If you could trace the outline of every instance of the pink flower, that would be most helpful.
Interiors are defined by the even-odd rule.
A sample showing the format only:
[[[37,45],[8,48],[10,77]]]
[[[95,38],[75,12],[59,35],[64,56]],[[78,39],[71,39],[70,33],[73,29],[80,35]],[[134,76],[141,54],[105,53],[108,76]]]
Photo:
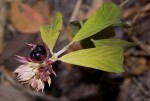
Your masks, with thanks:
[[[30,57],[26,57],[18,56],[18,54],[16,60],[23,64],[18,67],[14,72],[16,75],[17,73],[17,78],[20,82],[24,83],[28,83],[31,87],[37,91],[41,90],[43,92],[44,87],[45,87],[44,83],[47,82],[48,82],[48,83],[50,87],[51,81],[50,75],[52,74],[56,75],[55,72],[54,72],[51,64],[53,63],[52,61],[48,60],[48,58],[43,61],[38,61],[40,62],[36,61],[35,63],[35,59],[33,62],[32,59]],[[33,52],[35,47],[36,47],[34,44],[34,48],[32,49]],[[41,52],[37,53],[40,54],[40,53]],[[39,49],[39,46],[38,47]]]

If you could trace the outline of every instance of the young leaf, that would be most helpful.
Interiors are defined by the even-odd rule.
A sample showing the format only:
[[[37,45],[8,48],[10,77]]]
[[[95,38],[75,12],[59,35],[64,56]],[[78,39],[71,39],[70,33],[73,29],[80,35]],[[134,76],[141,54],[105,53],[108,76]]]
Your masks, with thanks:
[[[107,27],[116,23],[120,23],[121,22],[120,20],[121,16],[121,12],[120,8],[116,5],[110,2],[108,3],[106,3],[101,6],[92,16],[88,19],[79,31],[75,36],[72,41],[73,42],[79,41],[91,36],[102,30]]]
[[[57,14],[56,12],[56,16],[55,20],[52,25],[46,26],[48,25],[42,25],[40,28],[41,35],[42,39],[47,46],[48,46],[51,51],[52,51],[57,39],[58,39],[59,33],[59,31],[62,27],[62,14],[58,12]]]
[[[126,41],[117,39],[104,39],[100,40],[91,40],[93,41],[95,46],[98,47],[100,47],[106,45],[110,46],[115,45],[122,46],[120,47],[126,48],[135,46],[136,44]]]
[[[63,56],[58,60],[60,60],[64,62],[72,64],[77,65],[93,68],[105,71],[119,73],[117,72],[122,72],[124,71],[123,66],[123,48],[118,46],[102,46],[104,47],[100,47],[88,49],[81,50],[69,53]]]

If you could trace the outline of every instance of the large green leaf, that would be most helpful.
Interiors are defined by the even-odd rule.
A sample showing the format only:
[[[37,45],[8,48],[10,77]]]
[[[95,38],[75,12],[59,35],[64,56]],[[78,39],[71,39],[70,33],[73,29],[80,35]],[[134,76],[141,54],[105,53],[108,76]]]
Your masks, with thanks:
[[[93,35],[102,30],[111,25],[116,24],[121,22],[120,20],[121,16],[121,12],[120,8],[116,5],[110,2],[106,3],[104,3],[91,17],[87,20],[79,31],[75,36],[72,41],[73,42],[79,41],[89,37]]]
[[[56,42],[56,40],[57,40],[59,35],[59,31],[62,27],[62,14],[58,12],[56,13],[56,17],[52,25],[47,25],[49,26],[45,25],[41,25],[40,30],[42,39],[47,46],[48,46],[51,51],[52,51],[53,48]]]
[[[63,56],[58,60],[60,60],[64,62],[72,64],[77,65],[93,68],[105,71],[119,73],[117,72],[122,72],[124,71],[123,66],[123,48],[118,46],[104,46],[100,47],[88,49],[81,50],[69,53]]]
[[[91,40],[93,41],[95,46],[98,47],[100,47],[106,45],[110,46],[115,45],[122,46],[120,47],[126,48],[135,46],[136,44],[126,41],[117,39],[103,39],[99,40]]]

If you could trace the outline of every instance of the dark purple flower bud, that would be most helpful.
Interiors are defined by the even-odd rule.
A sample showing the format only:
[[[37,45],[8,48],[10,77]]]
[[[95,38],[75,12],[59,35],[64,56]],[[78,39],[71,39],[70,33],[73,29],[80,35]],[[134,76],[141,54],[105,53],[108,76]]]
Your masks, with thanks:
[[[47,54],[46,51],[45,47],[41,45],[37,45],[34,49],[35,50],[43,55],[46,55]]]
[[[37,45],[31,52],[30,54],[30,58],[34,61],[44,61],[47,57],[47,53],[45,47],[41,45]]]

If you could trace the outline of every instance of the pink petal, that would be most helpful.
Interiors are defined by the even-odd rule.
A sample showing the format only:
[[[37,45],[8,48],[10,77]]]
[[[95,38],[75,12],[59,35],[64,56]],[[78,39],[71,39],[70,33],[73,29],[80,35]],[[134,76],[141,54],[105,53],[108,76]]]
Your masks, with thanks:
[[[50,87],[51,82],[51,79],[48,75],[48,81],[47,81]]]
[[[36,69],[33,70],[32,68],[28,68],[25,72],[18,77],[19,81],[26,81],[32,78],[36,73]]]
[[[19,78],[18,76],[19,81],[26,81],[31,79],[34,75],[32,75],[32,72],[27,72],[21,75],[20,76]]]
[[[55,71],[52,69],[52,73],[56,76],[57,76]]]
[[[16,56],[17,58],[16,59],[18,62],[23,63],[28,63],[29,62],[27,58],[28,57],[24,57],[17,55]]]
[[[38,81],[38,86],[37,91],[42,90],[43,93],[44,88],[44,84],[41,80],[40,78]]]
[[[26,64],[25,65],[21,65],[13,72],[15,73],[19,73],[23,72],[30,67]]]
[[[33,79],[31,79],[30,83],[32,88],[36,89],[38,87],[38,83],[34,77]]]
[[[37,79],[35,78],[31,80],[31,87],[35,89],[37,91],[42,90],[43,93],[44,86],[45,86],[41,79]]]
[[[54,63],[53,61],[49,60],[47,61],[47,65],[50,65]]]
[[[34,44],[29,43],[31,44],[29,44],[27,43],[25,44],[31,47],[31,51],[32,50],[38,45]]]

